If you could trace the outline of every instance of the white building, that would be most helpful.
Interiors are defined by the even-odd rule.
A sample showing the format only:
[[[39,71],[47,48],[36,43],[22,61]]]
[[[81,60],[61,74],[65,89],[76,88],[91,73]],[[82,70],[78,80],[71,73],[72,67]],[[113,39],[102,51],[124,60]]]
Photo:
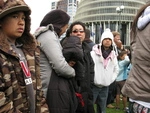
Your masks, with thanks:
[[[77,10],[76,14],[74,18],[74,21],[80,21],[84,22],[89,29],[93,32],[94,36],[94,41],[98,44],[102,33],[105,28],[109,28],[113,31],[119,31],[121,35],[121,39],[124,45],[129,45],[130,43],[130,31],[131,25],[136,14],[139,8],[147,2],[145,1],[150,1],[148,0],[81,0]],[[123,8],[122,10],[120,9],[119,11],[119,8]]]

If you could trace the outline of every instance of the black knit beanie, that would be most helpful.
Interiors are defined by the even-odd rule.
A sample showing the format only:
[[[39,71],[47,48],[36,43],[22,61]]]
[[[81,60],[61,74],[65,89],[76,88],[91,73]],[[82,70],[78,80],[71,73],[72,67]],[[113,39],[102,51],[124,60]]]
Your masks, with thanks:
[[[54,27],[54,29],[58,35],[61,31],[60,29],[65,25],[69,23],[70,17],[67,13],[61,10],[55,9],[57,10],[53,10],[46,14],[40,24],[40,26],[46,26],[50,24],[52,24]]]

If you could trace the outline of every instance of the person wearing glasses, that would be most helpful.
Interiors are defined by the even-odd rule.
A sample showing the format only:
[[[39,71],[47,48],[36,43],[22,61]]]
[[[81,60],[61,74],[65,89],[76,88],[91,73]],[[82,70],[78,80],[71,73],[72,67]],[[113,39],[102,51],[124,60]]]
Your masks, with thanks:
[[[72,93],[70,89],[70,85],[68,81],[72,78],[75,77],[75,70],[68,64],[63,55],[62,51],[62,47],[59,39],[61,35],[65,32],[68,27],[68,23],[70,19],[69,15],[65,12],[61,10],[56,9],[49,12],[45,15],[40,24],[40,27],[36,30],[35,34],[34,34],[41,45],[40,46],[41,53],[40,58],[40,67],[42,83],[44,92],[46,99],[50,112],[51,113],[74,113],[75,108],[76,110],[76,105],[74,105],[74,104],[71,93]]]
[[[73,67],[75,69],[75,73],[76,73],[75,77],[69,80],[70,88],[70,89],[72,93],[72,97],[74,98],[74,93],[76,96],[74,100],[78,100],[77,101],[76,105],[79,107],[84,108],[84,103],[83,98],[80,92],[81,92],[81,88],[79,84],[80,84],[80,80],[83,79],[84,75],[83,54],[82,44],[80,38],[79,38],[76,36],[69,36],[65,37],[62,41],[61,39],[61,43],[63,48],[63,54],[65,58],[69,65]],[[75,113],[77,108],[76,106]]]
[[[70,31],[69,35],[72,36],[76,36],[80,39],[82,43],[83,54],[84,58],[83,56],[83,61],[82,63],[84,67],[82,70],[84,73],[83,78],[80,79],[78,83],[78,87],[80,87],[80,92],[83,98],[84,106],[78,106],[77,111],[76,109],[76,113],[94,113],[93,99],[92,86],[94,78],[94,63],[91,57],[90,53],[91,49],[87,43],[85,42],[84,41],[85,37],[85,33],[86,27],[85,29],[85,24],[79,21],[76,21],[72,23],[69,28],[69,33]]]

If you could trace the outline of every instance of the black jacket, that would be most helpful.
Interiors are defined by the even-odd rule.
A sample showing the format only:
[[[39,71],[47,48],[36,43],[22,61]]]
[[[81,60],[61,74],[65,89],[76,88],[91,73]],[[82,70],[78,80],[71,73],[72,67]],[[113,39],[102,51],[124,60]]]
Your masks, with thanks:
[[[63,48],[62,52],[63,50],[63,54],[67,62],[70,60],[79,61],[81,61],[83,57],[83,52],[82,45],[80,40],[81,39],[75,36],[69,36],[71,37],[66,37],[61,43]]]
[[[75,78],[72,79],[71,82],[73,85],[75,93],[76,92],[81,93],[84,101],[84,107],[82,107],[78,100],[78,106],[75,112],[78,113],[94,113],[93,100],[92,85],[94,81],[94,63],[91,57],[90,53],[91,49],[87,43],[86,42],[82,42],[81,49],[80,46],[77,46],[78,44],[79,43],[75,43],[75,39],[73,43],[76,44],[76,47],[78,47],[78,49],[73,48],[69,48],[68,50],[64,48],[64,45],[67,45],[65,46],[69,45],[69,43],[67,44],[67,38],[66,38],[61,41],[64,50],[63,51],[65,57],[70,57],[73,54],[78,61],[77,61],[75,66],[74,67],[76,74]],[[79,59],[79,55],[81,57],[82,55],[83,54],[83,58],[81,59]],[[72,90],[72,96],[74,95]],[[79,52],[79,48],[81,50],[83,51],[80,51]],[[67,61],[68,58],[66,58]],[[80,53],[81,52],[82,52],[82,54]],[[64,44],[65,42],[66,44]],[[67,52],[67,56],[66,54]]]
[[[55,71],[53,69],[51,76],[47,93],[47,103],[50,109],[50,112],[53,113],[75,113],[75,111],[77,107],[77,98],[76,98],[74,90],[72,85],[70,85],[70,83],[71,77],[70,80],[57,75]]]
[[[91,57],[90,53],[91,49],[87,43],[85,42],[83,42],[82,45],[83,50],[84,54],[84,59],[83,57],[84,63],[84,70],[85,68],[84,78],[85,79],[81,80],[81,93],[83,97],[85,103],[84,112],[76,112],[79,113],[94,113],[93,101],[93,97],[92,86],[94,82],[94,63]]]

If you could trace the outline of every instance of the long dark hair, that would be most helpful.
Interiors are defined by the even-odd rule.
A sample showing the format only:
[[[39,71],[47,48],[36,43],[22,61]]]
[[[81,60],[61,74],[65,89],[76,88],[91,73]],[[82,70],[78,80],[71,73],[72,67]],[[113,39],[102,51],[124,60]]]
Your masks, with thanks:
[[[83,22],[79,21],[76,21],[72,23],[69,28],[70,33],[71,33],[74,26],[77,25],[81,25],[83,28],[85,32],[86,29],[85,24]]]
[[[65,26],[65,25],[69,23],[70,17],[67,13],[62,10],[56,9],[57,10],[53,10],[47,13],[42,20],[40,24],[40,26],[46,26],[50,24],[52,24],[54,28],[54,31],[58,34],[56,35],[60,36],[61,28]]]

